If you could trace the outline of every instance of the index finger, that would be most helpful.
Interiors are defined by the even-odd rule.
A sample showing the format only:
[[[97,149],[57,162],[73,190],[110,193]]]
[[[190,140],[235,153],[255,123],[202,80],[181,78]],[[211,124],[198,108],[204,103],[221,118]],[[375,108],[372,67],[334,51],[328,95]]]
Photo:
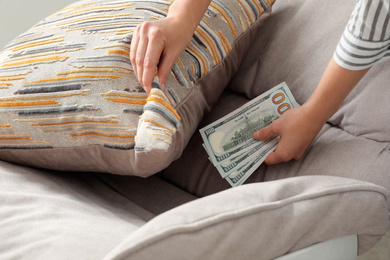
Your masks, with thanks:
[[[159,42],[152,38],[151,37],[146,52],[144,60],[143,69],[144,69],[142,77],[143,87],[147,89],[150,89],[152,85],[154,76],[156,75],[157,69],[157,65],[160,59],[162,51],[163,51],[163,45]]]

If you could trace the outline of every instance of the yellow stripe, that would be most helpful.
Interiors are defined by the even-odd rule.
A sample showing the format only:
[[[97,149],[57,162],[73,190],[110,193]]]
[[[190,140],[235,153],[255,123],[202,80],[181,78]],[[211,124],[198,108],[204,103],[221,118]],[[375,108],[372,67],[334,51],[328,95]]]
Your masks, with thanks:
[[[123,43],[118,43],[114,44],[106,45],[103,46],[95,47],[94,50],[100,49],[117,48],[122,48],[128,50],[130,50],[130,45]]]
[[[173,104],[169,101],[171,100],[167,99],[165,95],[159,92],[154,92],[153,95],[155,95],[163,99],[164,100],[168,100],[168,101],[171,107],[172,106],[173,108]]]
[[[201,61],[203,65],[204,71],[204,73],[200,76],[203,76],[207,74],[208,72],[207,62],[206,61],[202,55],[192,47],[191,46],[187,46],[188,49],[192,52],[196,54]]]
[[[143,119],[144,122],[150,123],[160,127],[168,130],[174,134],[175,132],[174,130],[167,127],[166,126],[159,123],[151,119]]]
[[[130,145],[134,144],[134,140],[133,142],[128,141],[130,140],[123,141],[112,139],[108,140],[101,138],[96,137],[98,136],[95,136],[91,137],[86,137],[82,138],[83,141],[94,140],[96,140],[107,143],[115,143],[127,145],[127,146]]]
[[[242,6],[244,10],[247,15],[247,17],[249,18],[251,25],[253,22],[253,21],[248,10],[244,4],[239,0],[238,1]]]
[[[136,28],[132,28],[130,29],[121,29],[116,31],[115,35],[123,35],[127,34],[134,33],[135,29]]]
[[[237,38],[237,34],[235,30],[234,26],[232,22],[228,16],[224,11],[224,10],[215,4],[214,3],[210,3],[211,6],[219,11],[220,13],[225,19],[228,23],[235,37],[236,38]]]
[[[20,102],[10,102],[0,103],[0,107],[17,107],[34,106],[42,106],[51,105],[55,105],[59,104],[59,101],[53,100],[49,100],[45,101],[38,101]]]
[[[30,64],[41,62],[52,61],[58,60],[60,61],[65,60],[69,58],[69,56],[53,56],[51,57],[44,58],[32,59],[18,62],[8,63],[5,64],[1,66],[3,67],[9,67],[21,65]]]
[[[9,128],[13,126],[11,124],[1,125],[0,123],[0,128]]]
[[[50,144],[50,142],[49,141],[43,142],[38,142],[28,141],[26,142],[2,142],[1,145],[15,145],[23,147],[23,145],[26,146],[37,145]]]
[[[176,62],[183,68],[181,69],[185,69],[185,66],[180,58],[181,57],[178,57]]]
[[[141,105],[145,105],[146,103],[146,101],[144,100],[133,100],[122,98],[105,97],[106,100],[116,103],[128,104]]]
[[[22,76],[6,76],[4,77],[0,77],[0,81],[10,81],[23,79],[26,77]],[[12,86],[12,83],[4,83],[7,84],[11,84]]]
[[[169,139],[172,140],[172,136],[171,138],[170,136],[159,133],[153,133],[150,135],[155,136],[161,136]]]
[[[215,47],[212,41],[208,36],[206,33],[204,33],[199,27],[195,30],[200,34],[201,34],[202,37],[206,40],[210,47],[213,55],[215,59],[217,64],[220,62],[220,59],[217,52]]]
[[[87,26],[79,27],[65,30],[68,31],[73,31],[89,29],[93,28],[106,27],[114,25],[125,25],[138,24],[138,22],[120,22],[116,23],[100,24]]]
[[[56,26],[61,26],[65,25],[74,24],[80,22],[88,21],[91,20],[98,19],[113,18],[125,16],[131,17],[132,15],[131,13],[127,13],[125,14],[107,15],[98,15],[84,18],[80,19],[74,20],[69,21],[57,24]]]
[[[112,93],[108,92],[106,93],[102,93],[99,95],[103,96],[107,96],[122,97],[133,98],[146,100],[148,96],[148,95],[146,92],[145,95],[136,95],[121,93]]]
[[[147,100],[147,102],[152,101],[157,102],[164,106],[165,107],[172,113],[180,120],[181,120],[180,116],[177,113],[167,102],[159,97],[154,96],[150,95]]]
[[[262,14],[262,9],[257,0],[252,0],[252,1],[256,6],[258,10],[260,15]],[[267,1],[270,6],[270,2],[267,0]]]
[[[23,79],[26,77],[22,76],[6,76],[4,77],[0,77],[0,81],[10,81]],[[13,85],[10,83],[3,83],[5,84],[9,84]]]
[[[83,49],[85,48],[75,48],[73,49],[69,49],[61,51],[56,51],[44,52],[35,54],[27,55],[15,58],[9,59],[7,60],[8,64],[9,62],[18,61],[29,59],[33,59],[34,58],[39,57],[39,58],[52,55],[57,56],[59,55],[57,54],[62,54],[68,52],[75,52]]]
[[[78,137],[85,136],[94,135],[106,137],[115,138],[126,138],[126,139],[130,138],[134,138],[136,136],[134,135],[124,135],[110,134],[106,134],[94,131],[89,131],[89,132],[70,134],[70,136],[74,137]]]
[[[8,140],[6,141],[13,140],[31,140],[32,138],[27,136],[19,137],[14,136],[4,137],[0,136],[0,141]]]
[[[100,73],[104,72],[109,73],[113,73],[114,71],[114,69],[96,68],[82,68],[84,69],[79,69],[66,71],[58,72],[57,75],[66,75],[78,73],[85,73],[98,72]]]
[[[72,79],[81,78],[110,78],[114,79],[119,78],[122,76],[114,75],[77,75],[75,76],[65,77],[59,78],[45,79],[36,81],[32,81],[23,83],[24,84],[28,84],[43,83],[47,82],[60,81]]]
[[[32,36],[23,38],[16,41],[13,43],[18,43],[23,41],[33,39],[38,37],[41,35],[37,36]]]
[[[118,54],[128,56],[130,56],[130,52],[128,51],[123,50],[119,49],[113,49],[115,50],[110,50],[109,49],[108,54]]]
[[[59,37],[55,38],[43,40],[40,40],[31,42],[17,46],[16,46],[11,50],[14,52],[28,48],[45,45],[55,43],[63,42],[63,37]]]
[[[243,31],[244,31],[249,28],[249,23],[248,25],[247,19],[243,18],[242,14],[240,12],[238,15],[241,19],[242,23],[244,23],[244,25],[243,25],[241,23],[241,27]],[[243,27],[244,26],[245,26],[245,28]]]
[[[224,48],[226,53],[229,53],[231,51],[231,47],[229,43],[223,34],[222,31],[219,31],[220,36],[222,40],[222,44]]]
[[[98,10],[105,9],[112,9],[124,7],[128,7],[134,4],[131,3],[129,4],[123,4],[113,5],[99,6],[88,8],[73,12],[68,15],[69,16],[85,12]]]

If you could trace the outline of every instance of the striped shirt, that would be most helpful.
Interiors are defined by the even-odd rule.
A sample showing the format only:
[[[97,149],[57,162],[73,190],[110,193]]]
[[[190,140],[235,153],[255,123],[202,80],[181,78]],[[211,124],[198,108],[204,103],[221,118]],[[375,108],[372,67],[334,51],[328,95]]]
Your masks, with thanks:
[[[361,70],[370,67],[376,63],[386,60],[390,58],[390,0],[357,0],[356,5],[353,11],[350,19],[339,42],[333,57],[341,67],[351,70]]]

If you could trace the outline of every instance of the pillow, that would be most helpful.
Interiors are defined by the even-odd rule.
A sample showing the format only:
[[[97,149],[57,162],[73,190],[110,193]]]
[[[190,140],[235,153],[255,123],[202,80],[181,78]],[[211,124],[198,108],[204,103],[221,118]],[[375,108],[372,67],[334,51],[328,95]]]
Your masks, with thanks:
[[[236,71],[257,29],[270,12],[274,0],[216,0],[212,2],[195,32],[191,43],[173,66],[167,83],[166,92],[161,92],[157,78],[150,95],[146,94],[136,80],[129,58],[129,48],[133,31],[139,23],[165,18],[171,1],[102,0],[98,1],[79,1],[43,20],[9,44],[0,54],[0,159],[21,164],[57,170],[106,172],[115,174],[147,176],[162,170],[179,157],[202,117],[214,104],[232,76]]]

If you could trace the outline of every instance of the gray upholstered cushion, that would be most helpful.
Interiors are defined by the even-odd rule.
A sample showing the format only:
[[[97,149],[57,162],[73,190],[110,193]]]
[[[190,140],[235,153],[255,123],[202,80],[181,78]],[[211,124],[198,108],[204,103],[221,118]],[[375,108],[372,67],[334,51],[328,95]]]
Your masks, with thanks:
[[[0,259],[101,259],[129,235],[160,213],[197,198],[153,176],[146,179],[132,176],[120,176],[107,174],[75,173],[62,173],[40,170],[14,165],[0,161],[0,235],[1,239],[0,248]]]
[[[352,234],[370,234],[371,236],[361,237],[359,242],[360,250],[364,252],[371,243],[370,239],[380,236],[389,227],[387,207],[388,191],[382,187],[363,182],[343,178],[324,176],[307,176],[262,183],[251,184],[227,190],[183,205],[158,216],[130,235],[105,258],[108,259],[180,259],[271,259],[302,248],[317,242]]]

